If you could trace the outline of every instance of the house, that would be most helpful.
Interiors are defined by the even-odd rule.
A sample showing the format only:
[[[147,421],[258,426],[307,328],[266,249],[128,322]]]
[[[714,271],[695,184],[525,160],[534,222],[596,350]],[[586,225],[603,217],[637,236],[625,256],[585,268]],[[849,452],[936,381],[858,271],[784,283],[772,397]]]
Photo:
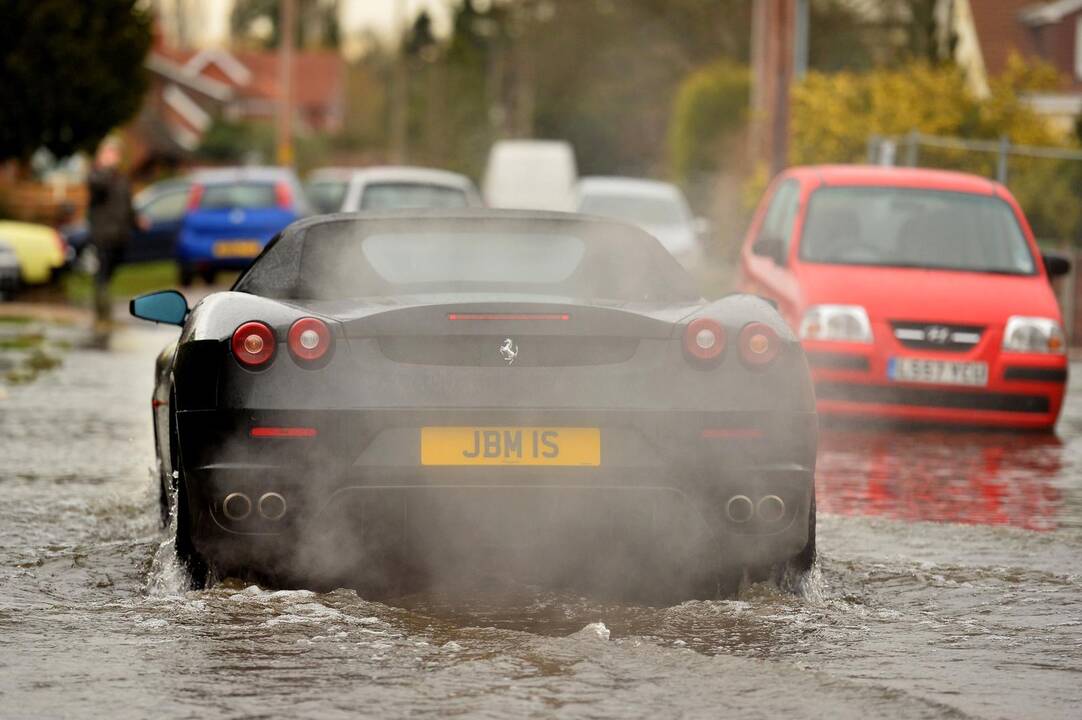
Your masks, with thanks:
[[[988,79],[1004,71],[1012,54],[1028,59],[1039,59],[1054,66],[1064,79],[1062,85],[1057,91],[1032,94],[1026,99],[1036,110],[1049,118],[1065,132],[1072,132],[1076,118],[1082,115],[1082,0],[1047,0],[1041,3],[1030,0],[950,0],[951,23],[956,41],[955,59],[965,72],[971,89],[978,95],[987,95],[989,91]]]
[[[166,46],[158,40],[144,63],[150,76],[150,86],[142,110],[126,131],[138,166],[160,161],[179,163],[198,147],[204,134],[217,116],[236,122],[271,122],[275,117],[280,97],[280,77],[277,52],[269,51],[230,52],[224,49],[182,50]],[[293,54],[293,123],[296,134],[335,133],[343,126],[345,105],[345,62],[335,51],[299,50]]]

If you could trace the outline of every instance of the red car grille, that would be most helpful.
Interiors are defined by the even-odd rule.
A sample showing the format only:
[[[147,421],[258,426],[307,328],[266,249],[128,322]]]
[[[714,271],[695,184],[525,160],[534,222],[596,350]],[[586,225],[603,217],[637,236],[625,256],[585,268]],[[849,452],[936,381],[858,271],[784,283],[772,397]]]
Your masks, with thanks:
[[[954,352],[965,352],[976,346],[980,341],[985,329],[983,326],[920,322],[894,321],[891,324],[895,338],[903,345],[910,348]]]

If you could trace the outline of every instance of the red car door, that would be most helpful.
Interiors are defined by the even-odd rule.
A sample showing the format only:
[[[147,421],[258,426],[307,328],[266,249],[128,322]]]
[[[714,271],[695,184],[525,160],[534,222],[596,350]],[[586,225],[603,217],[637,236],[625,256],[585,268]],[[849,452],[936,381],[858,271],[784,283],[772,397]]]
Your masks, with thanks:
[[[772,300],[777,303],[779,311],[791,326],[797,328],[800,320],[800,293],[792,267],[795,255],[793,251],[794,238],[798,228],[797,220],[802,204],[802,185],[798,178],[782,176],[774,182],[761,203],[744,242],[742,253],[740,289]]]

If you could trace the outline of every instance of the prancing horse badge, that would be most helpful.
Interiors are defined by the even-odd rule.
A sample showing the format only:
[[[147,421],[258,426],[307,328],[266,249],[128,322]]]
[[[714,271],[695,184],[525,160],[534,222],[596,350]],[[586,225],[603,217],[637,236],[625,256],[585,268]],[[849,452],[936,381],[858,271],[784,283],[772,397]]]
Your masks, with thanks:
[[[500,356],[506,361],[509,366],[513,364],[518,354],[518,347],[511,338],[506,338],[501,345],[499,349]]]

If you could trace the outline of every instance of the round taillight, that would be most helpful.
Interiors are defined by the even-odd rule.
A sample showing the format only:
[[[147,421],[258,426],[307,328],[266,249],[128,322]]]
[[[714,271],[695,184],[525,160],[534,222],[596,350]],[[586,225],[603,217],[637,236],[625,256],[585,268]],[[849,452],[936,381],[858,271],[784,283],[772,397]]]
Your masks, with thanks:
[[[290,351],[298,359],[308,361],[315,361],[324,357],[330,349],[332,340],[330,330],[324,322],[318,319],[310,317],[306,317],[295,321],[289,330],[287,340]]]
[[[684,348],[689,357],[702,362],[708,362],[716,360],[724,351],[726,344],[726,337],[724,329],[718,322],[707,318],[697,318],[687,325],[684,336]]]
[[[753,322],[744,326],[740,333],[739,340],[741,360],[750,367],[763,367],[771,363],[776,358],[780,351],[781,341],[777,333],[768,325],[758,322]]]
[[[240,364],[249,368],[255,368],[266,364],[273,358],[276,348],[276,342],[273,330],[263,322],[252,321],[243,324],[236,329],[232,337],[231,345],[233,354]]]

